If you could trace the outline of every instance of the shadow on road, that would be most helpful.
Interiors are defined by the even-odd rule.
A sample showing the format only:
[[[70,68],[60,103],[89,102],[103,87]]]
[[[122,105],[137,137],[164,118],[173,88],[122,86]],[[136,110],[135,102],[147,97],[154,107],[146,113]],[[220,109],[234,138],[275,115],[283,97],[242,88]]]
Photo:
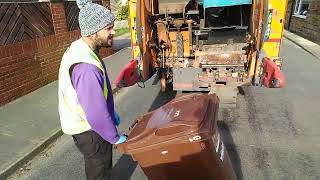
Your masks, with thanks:
[[[129,180],[131,177],[137,166],[137,162],[134,161],[131,156],[123,154],[121,157],[117,162],[115,166],[113,167],[112,172],[112,177],[116,177],[117,180]]]
[[[246,94],[244,89],[245,87],[243,86],[239,86],[238,88],[239,94],[245,96]]]
[[[222,139],[225,145],[231,161],[233,166],[233,168],[237,176],[238,180],[242,180],[243,178],[243,176],[241,166],[241,161],[234,142],[232,135],[231,135],[229,127],[227,123],[223,121],[217,121],[219,131],[222,137]],[[223,113],[224,115],[226,114],[224,113]]]
[[[155,110],[171,101],[172,100],[176,97],[177,91],[173,91],[171,85],[169,85],[167,92],[161,92],[160,90],[157,96],[153,102],[151,106],[148,111],[150,112]]]
[[[160,87],[159,83],[160,79],[159,76],[156,76],[152,84],[153,85],[159,85]]]

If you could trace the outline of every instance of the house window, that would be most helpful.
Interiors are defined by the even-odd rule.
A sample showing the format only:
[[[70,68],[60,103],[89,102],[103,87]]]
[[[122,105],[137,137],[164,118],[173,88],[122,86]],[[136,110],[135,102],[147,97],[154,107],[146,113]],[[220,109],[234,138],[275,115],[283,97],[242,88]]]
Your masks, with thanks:
[[[296,0],[295,4],[294,15],[299,16],[306,17],[308,13],[309,3],[310,5],[311,0]]]

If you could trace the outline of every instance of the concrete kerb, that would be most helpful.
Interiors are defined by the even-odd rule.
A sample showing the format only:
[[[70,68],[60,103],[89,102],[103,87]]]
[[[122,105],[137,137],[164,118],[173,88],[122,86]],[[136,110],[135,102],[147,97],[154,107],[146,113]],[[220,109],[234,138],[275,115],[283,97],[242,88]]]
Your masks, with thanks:
[[[25,164],[31,160],[43,150],[50,145],[50,144],[63,135],[63,133],[61,129],[59,129],[56,131],[41,143],[30,151],[31,152],[27,153],[20,158],[11,165],[4,170],[5,171],[0,172],[0,179],[4,179],[8,177]]]
[[[111,55],[107,57],[111,57],[115,55],[116,55],[122,51],[126,49],[131,49],[131,47],[126,47],[122,49],[114,52],[112,55]]]
[[[309,53],[313,56],[319,60],[320,60],[320,59],[319,55],[316,54],[311,50],[297,41],[297,40],[293,35],[295,34],[292,33],[287,31],[285,31],[283,35],[284,35],[284,37],[298,46]],[[307,41],[309,40],[304,39]],[[291,35],[289,34],[294,34]],[[297,36],[296,34],[295,36]]]
[[[4,179],[7,178],[15,172],[24,165],[30,161],[36,156],[39,154],[46,148],[64,134],[62,131],[62,129],[60,128],[43,141],[29,152],[24,155],[19,159],[16,161],[11,165],[10,165],[4,170],[0,172],[0,179]],[[112,89],[113,95],[119,92],[120,89],[118,88],[114,88]],[[127,48],[124,48],[109,56],[107,57],[111,57],[116,54],[126,49]]]

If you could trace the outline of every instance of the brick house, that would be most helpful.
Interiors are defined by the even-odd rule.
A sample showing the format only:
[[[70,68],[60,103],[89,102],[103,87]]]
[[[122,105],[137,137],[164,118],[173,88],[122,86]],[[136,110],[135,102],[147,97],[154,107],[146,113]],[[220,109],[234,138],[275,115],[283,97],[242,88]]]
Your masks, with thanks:
[[[288,4],[286,18],[285,28],[290,31],[297,34],[318,44],[320,44],[320,0],[288,0]]]

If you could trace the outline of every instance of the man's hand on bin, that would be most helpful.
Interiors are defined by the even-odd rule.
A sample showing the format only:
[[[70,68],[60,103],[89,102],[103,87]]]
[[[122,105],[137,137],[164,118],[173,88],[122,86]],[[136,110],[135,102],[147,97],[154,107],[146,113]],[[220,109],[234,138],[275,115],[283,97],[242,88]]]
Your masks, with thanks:
[[[121,119],[119,115],[115,110],[114,113],[114,122],[116,126],[120,126],[119,125],[121,121]]]
[[[119,140],[114,144],[118,145],[116,144],[121,144],[125,142],[127,139],[127,135],[120,135],[120,136]]]

